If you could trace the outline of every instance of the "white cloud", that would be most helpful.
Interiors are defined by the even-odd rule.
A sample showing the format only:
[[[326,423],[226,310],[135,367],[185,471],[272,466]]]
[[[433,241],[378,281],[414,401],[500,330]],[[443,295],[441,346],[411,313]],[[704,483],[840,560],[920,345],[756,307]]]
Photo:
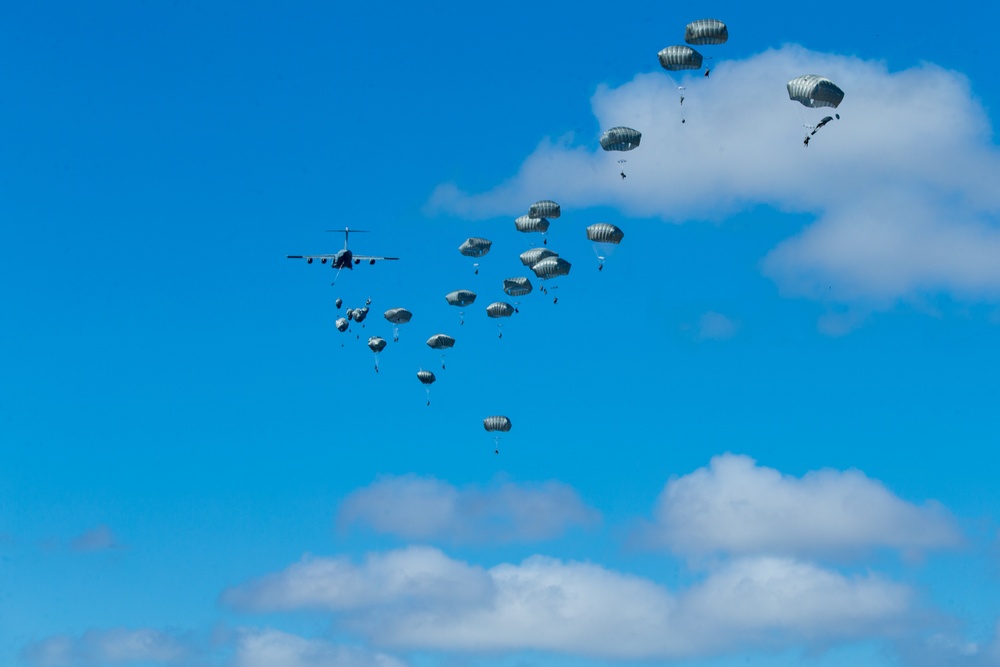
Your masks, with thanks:
[[[137,663],[178,664],[188,656],[189,650],[180,640],[160,631],[147,628],[133,629],[116,628],[103,630],[91,629],[78,638],[62,635],[50,637],[26,647],[23,653],[24,659],[37,667],[86,667],[104,665],[119,665]]]
[[[912,595],[907,587],[870,576],[852,578],[789,558],[752,558],[733,561],[708,574],[705,580],[677,594],[648,579],[609,570],[597,565],[535,556],[519,564],[503,564],[484,570],[447,557],[435,550],[410,548],[367,558],[362,566],[350,566],[340,559],[327,561],[334,568],[292,566],[281,573],[229,592],[224,599],[242,608],[265,611],[321,608],[351,612],[343,616],[344,624],[378,644],[400,648],[471,652],[542,650],[609,659],[666,658],[706,655],[757,646],[788,646],[841,639],[887,636],[908,616]],[[430,569],[434,571],[417,586],[412,581]]]
[[[235,667],[404,667],[405,663],[385,654],[372,652],[365,649],[338,645],[322,640],[304,638],[272,629],[241,631],[235,650]]]
[[[502,484],[487,488],[469,486],[460,489],[436,479],[407,475],[400,477],[385,477],[349,495],[340,508],[338,518],[341,525],[364,524],[377,532],[394,534],[409,539],[444,539],[456,542],[506,542],[544,539],[558,536],[572,525],[591,526],[599,520],[597,512],[587,507],[572,488],[562,483],[552,481],[540,484]]]
[[[931,501],[919,506],[904,501],[859,471],[820,470],[795,478],[756,464],[750,457],[728,454],[712,458],[708,467],[669,481],[657,502],[654,523],[645,530],[647,539],[680,554],[696,555],[720,552],[735,554],[840,555],[880,547],[911,550],[956,546],[962,541],[953,517],[941,506]]]
[[[453,184],[440,185],[427,206],[469,217],[523,214],[529,203],[544,197],[561,202],[566,217],[582,207],[612,205],[629,215],[658,216],[666,219],[717,218],[762,202],[782,210],[815,213],[816,222],[776,247],[762,262],[763,271],[787,293],[878,308],[931,293],[947,293],[959,298],[996,300],[1000,295],[1000,188],[1000,153],[993,144],[989,120],[963,75],[928,64],[899,72],[889,72],[883,63],[787,47],[736,61],[721,61],[709,80],[687,79],[686,124],[681,124],[677,94],[664,71],[639,75],[619,88],[600,87],[590,102],[601,129],[625,124],[643,131],[642,146],[628,154],[629,177],[624,184],[616,176],[615,155],[596,150],[596,137],[581,137],[585,147],[574,145],[574,138],[543,140],[514,177],[486,193],[466,194]],[[847,92],[837,119],[819,131],[808,148],[802,147],[802,121],[814,122],[830,110],[809,110],[788,99],[784,83],[801,73],[820,73],[836,81]]]
[[[902,663],[914,667],[1000,667],[1000,623],[997,623],[992,637],[985,641],[971,641],[953,633],[939,632],[926,637],[908,637],[896,643],[896,648]]]
[[[371,608],[382,604],[403,605],[409,602],[425,606],[437,603],[450,606],[476,603],[492,594],[492,582],[484,569],[475,566],[459,564],[436,549],[425,547],[410,547],[382,554],[370,554],[359,567],[346,558],[319,558],[307,556],[282,572],[267,576],[249,584],[224,591],[222,598],[225,603],[242,610],[288,610],[309,608],[339,611]]]

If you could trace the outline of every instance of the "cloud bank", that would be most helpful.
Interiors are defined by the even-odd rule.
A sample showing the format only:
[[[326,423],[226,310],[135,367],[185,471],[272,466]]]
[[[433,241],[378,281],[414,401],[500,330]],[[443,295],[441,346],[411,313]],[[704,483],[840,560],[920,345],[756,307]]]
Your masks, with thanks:
[[[350,494],[340,506],[337,522],[343,527],[359,524],[378,532],[417,540],[442,539],[454,542],[490,543],[538,540],[560,536],[570,526],[591,526],[599,521],[598,513],[584,504],[572,487],[553,481],[540,484],[502,484],[487,488],[471,486],[460,489],[436,479],[408,475],[400,477],[386,477]]]
[[[368,556],[359,566],[342,559],[308,558],[282,571],[225,592],[222,601],[238,610],[268,612],[318,608],[340,612],[343,624],[378,645],[400,648],[472,652],[540,650],[607,659],[676,658],[718,654],[737,647],[779,647],[840,639],[891,636],[908,615],[913,593],[906,587],[871,575],[851,577],[790,558],[743,558],[724,564],[689,589],[676,593],[644,577],[618,572],[594,564],[534,556],[518,564],[505,563],[486,569],[450,558],[436,549],[414,547]]]
[[[619,88],[600,87],[590,101],[600,129],[623,124],[643,131],[642,145],[627,154],[629,175],[625,183],[616,177],[618,154],[601,152],[594,137],[543,140],[511,179],[484,193],[469,194],[450,183],[440,185],[430,198],[427,209],[476,218],[522,214],[531,202],[545,197],[559,201],[567,218],[575,209],[608,204],[631,216],[651,216],[673,221],[722,217],[757,204],[815,215],[815,222],[774,248],[762,261],[762,270],[788,294],[876,307],[940,293],[963,299],[1000,299],[1000,189],[1000,154],[993,143],[990,122],[963,75],[927,63],[901,72],[889,72],[883,63],[786,46],[737,61],[721,61],[707,81],[695,76],[680,80],[687,85],[683,125],[677,92],[665,72],[641,74]],[[809,110],[788,99],[784,83],[803,73],[822,73],[847,92],[837,119],[819,131],[808,148],[802,147],[803,123],[815,123],[830,110]]]

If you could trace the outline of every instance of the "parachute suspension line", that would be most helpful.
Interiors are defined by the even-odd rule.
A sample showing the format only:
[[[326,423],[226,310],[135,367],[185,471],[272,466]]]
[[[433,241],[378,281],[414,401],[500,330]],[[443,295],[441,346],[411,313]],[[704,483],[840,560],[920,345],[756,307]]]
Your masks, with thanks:
[[[493,453],[498,454],[499,452],[499,448],[500,434],[496,433],[494,436],[495,452]]]
[[[443,353],[439,355],[441,360],[441,366],[442,370],[445,370],[446,366],[445,365],[445,353],[444,355]]]
[[[478,275],[479,271],[479,264],[478,262],[473,264],[474,268],[474,275]]]
[[[398,324],[394,324],[393,327],[393,340],[394,342],[398,342],[399,338],[399,328]]]
[[[332,281],[331,286],[335,286],[336,282],[339,277],[340,273],[342,270],[342,268],[338,268],[340,269],[337,269],[337,273],[335,274],[333,282]]]
[[[430,391],[430,387],[428,386],[425,388],[427,400],[426,405],[429,406],[430,404],[430,397],[429,395]]]
[[[378,353],[374,353],[375,361],[374,365],[376,373],[380,372],[379,371],[379,358]]]

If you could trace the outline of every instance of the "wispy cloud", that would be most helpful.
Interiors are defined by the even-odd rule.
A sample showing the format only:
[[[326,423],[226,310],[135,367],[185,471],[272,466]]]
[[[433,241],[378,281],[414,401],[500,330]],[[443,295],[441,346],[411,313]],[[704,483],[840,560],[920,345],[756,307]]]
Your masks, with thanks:
[[[536,484],[504,483],[486,487],[470,486],[460,488],[433,478],[406,475],[399,477],[385,477],[348,495],[338,511],[338,521],[341,526],[363,525],[377,532],[397,535],[403,538],[420,540],[439,539],[451,542],[495,543],[539,540],[556,537],[572,526],[591,526],[599,521],[598,513],[586,505],[571,487],[555,481]]]
[[[944,507],[931,501],[918,506],[898,498],[879,482],[858,471],[819,470],[797,478],[763,466],[746,456],[728,454],[714,457],[707,467],[669,481],[656,503],[653,522],[645,530],[645,539],[680,554],[701,555],[716,553],[809,556],[844,556],[881,547],[908,551],[957,546],[963,540],[954,519]]]
[[[393,657],[361,648],[341,645],[319,639],[309,639],[272,629],[244,629],[239,634],[235,650],[234,667],[405,667],[405,663]]]
[[[686,123],[681,124],[676,90],[663,72],[640,74],[619,88],[600,87],[590,102],[601,129],[625,124],[643,131],[642,146],[628,154],[629,176],[625,184],[615,177],[614,159],[596,147],[596,137],[544,139],[512,178],[487,192],[470,195],[454,184],[441,184],[431,197],[427,208],[474,218],[520,214],[530,202],[543,197],[559,200],[567,217],[578,208],[611,204],[627,215],[656,216],[669,220],[718,218],[759,203],[817,216],[815,222],[768,253],[760,266],[788,294],[853,304],[868,310],[938,292],[969,300],[1000,298],[1000,189],[1000,153],[993,144],[988,118],[963,75],[928,64],[899,72],[889,72],[884,63],[815,52],[790,46],[717,65],[710,80],[687,80]],[[802,147],[801,111],[814,123],[826,110],[805,111],[786,97],[785,81],[804,72],[828,75],[846,91],[840,119],[819,131],[808,148]]]
[[[143,628],[135,629],[115,628],[111,629],[91,629],[79,637],[64,635],[53,636],[27,646],[23,652],[24,660],[37,667],[97,667],[105,665],[146,664],[180,664],[190,653],[188,646],[178,638],[158,630]]]

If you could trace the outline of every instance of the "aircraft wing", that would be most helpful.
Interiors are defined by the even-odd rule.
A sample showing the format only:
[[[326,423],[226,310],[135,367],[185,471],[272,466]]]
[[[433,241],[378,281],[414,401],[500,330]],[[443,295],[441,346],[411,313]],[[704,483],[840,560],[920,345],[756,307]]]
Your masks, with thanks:
[[[356,255],[352,255],[354,259],[365,260],[399,260],[399,257],[386,257],[376,256]]]
[[[336,259],[337,255],[335,254],[318,254],[314,255],[289,255],[285,258],[294,259],[300,259],[313,260],[317,259],[321,260],[326,259]]]

